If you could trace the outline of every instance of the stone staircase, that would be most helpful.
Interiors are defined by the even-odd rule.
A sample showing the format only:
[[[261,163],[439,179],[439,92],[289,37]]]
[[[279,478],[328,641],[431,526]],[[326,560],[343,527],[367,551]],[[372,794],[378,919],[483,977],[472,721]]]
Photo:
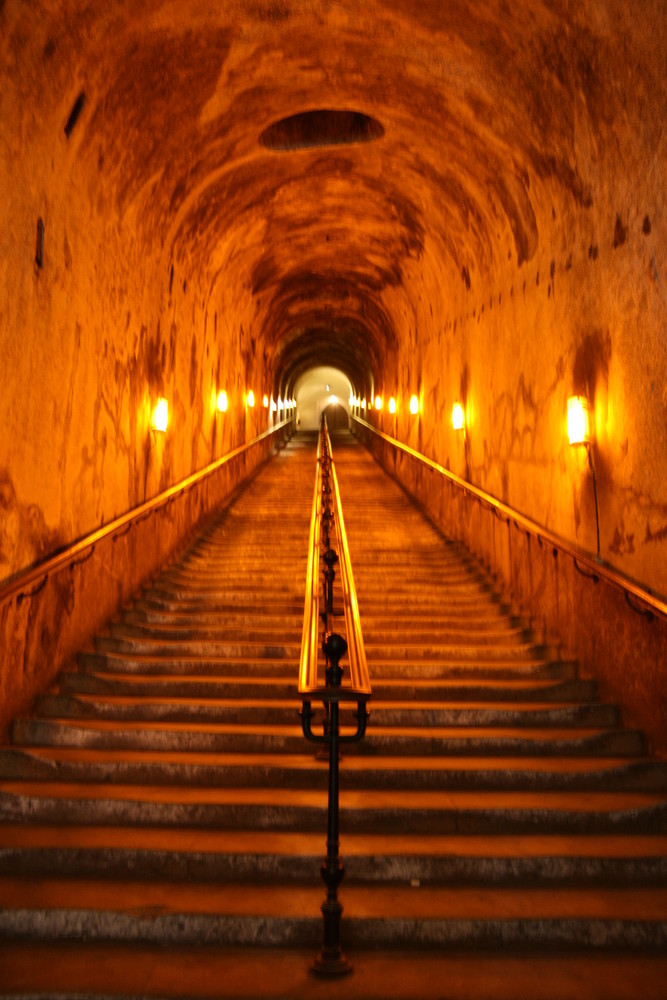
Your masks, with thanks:
[[[179,562],[169,567],[36,706],[34,717],[15,721],[12,744],[0,752],[0,979],[16,994],[58,995],[84,989],[92,995],[158,995],[159,966],[197,944],[197,975],[179,995],[278,996],[297,965],[257,979],[257,959],[270,970],[289,952],[306,979],[288,995],[321,995],[306,971],[321,941],[319,866],[325,851],[327,770],[300,733],[296,684],[315,455],[312,437],[299,435],[253,478]],[[577,679],[576,664],[556,660],[504,609],[485,576],[463,550],[447,542],[347,433],[333,441],[374,692],[368,735],[362,745],[347,749],[341,762],[341,850],[347,874],[341,890],[344,944],[355,964],[373,966],[372,951],[404,956],[411,975],[437,957],[494,951],[560,956],[613,956],[618,949],[638,957],[627,993],[618,993],[619,976],[610,974],[606,996],[661,996],[667,938],[667,769],[644,755],[641,734],[622,728],[616,707],[599,702],[593,682]],[[395,974],[371,987],[357,972],[344,988],[345,996],[427,996],[427,990]],[[221,952],[232,955],[236,977],[206,993],[200,976]],[[150,953],[154,978],[120,988]],[[126,970],[102,974],[111,947]]]

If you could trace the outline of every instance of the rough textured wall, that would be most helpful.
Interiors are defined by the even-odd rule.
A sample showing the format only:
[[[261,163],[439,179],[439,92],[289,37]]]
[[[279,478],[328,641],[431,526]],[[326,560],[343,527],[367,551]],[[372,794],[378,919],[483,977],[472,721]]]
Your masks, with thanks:
[[[446,268],[426,265],[438,255],[429,256],[409,273],[416,293],[408,310],[396,310],[399,348],[380,376],[384,397],[399,395],[399,414],[369,417],[378,425],[569,540],[596,553],[596,525],[593,483],[584,448],[570,448],[566,433],[566,403],[571,394],[587,395],[594,409],[594,456],[599,507],[600,557],[663,596],[667,591],[667,320],[665,288],[667,152],[663,124],[667,107],[665,77],[656,51],[660,38],[666,40],[665,19],[656,13],[632,25],[636,12],[616,12],[604,44],[593,50],[591,38],[582,34],[562,56],[561,76],[568,85],[554,92],[543,126],[548,129],[558,117],[570,154],[570,175],[529,173],[523,178],[529,199],[529,224],[514,232],[514,244],[494,269],[462,266],[459,287],[448,285]],[[465,404],[468,422],[467,441],[451,427],[453,402]],[[420,418],[411,418],[406,407],[412,392],[420,394]],[[621,36],[627,64],[619,65],[617,47]]]

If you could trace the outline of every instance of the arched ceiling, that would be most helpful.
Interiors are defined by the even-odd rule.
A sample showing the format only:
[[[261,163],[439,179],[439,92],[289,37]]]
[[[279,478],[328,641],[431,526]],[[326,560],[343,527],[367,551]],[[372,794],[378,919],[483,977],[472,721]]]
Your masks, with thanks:
[[[623,106],[626,81],[617,68],[634,30],[628,3],[562,0],[385,0],[365,3],[324,0],[258,0],[230,3],[207,0],[132,0],[104,3],[86,0],[41,4],[32,28],[41,32],[43,80],[26,80],[23,87],[53,92],[63,123],[81,91],[87,98],[68,140],[92,195],[102,176],[109,203],[99,209],[131,223],[144,254],[158,257],[167,282],[171,267],[200,285],[205,298],[215,303],[222,284],[252,298],[266,358],[280,381],[290,385],[313,364],[335,365],[361,385],[397,347],[397,311],[410,309],[419,270],[428,269],[451,298],[506,267],[520,267],[536,254],[545,199],[579,207],[590,202],[591,192],[575,158],[575,110],[583,111],[591,147],[606,141]],[[378,139],[304,144],[305,148],[266,148],[261,135],[284,118],[319,109],[360,113],[379,123]],[[650,76],[637,75],[632,83],[640,102],[650,91]],[[11,48],[19,50],[21,19],[17,13]],[[292,139],[299,147],[299,126],[292,124]],[[340,139],[350,139],[342,118]]]

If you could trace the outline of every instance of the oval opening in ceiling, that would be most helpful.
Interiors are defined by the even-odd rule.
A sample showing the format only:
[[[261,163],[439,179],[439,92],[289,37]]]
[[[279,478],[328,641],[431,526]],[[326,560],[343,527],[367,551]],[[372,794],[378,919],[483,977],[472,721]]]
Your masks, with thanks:
[[[366,142],[381,138],[384,134],[384,128],[377,120],[361,112],[325,109],[319,109],[291,115],[276,122],[263,131],[259,138],[260,143],[269,149],[287,151],[316,147]]]

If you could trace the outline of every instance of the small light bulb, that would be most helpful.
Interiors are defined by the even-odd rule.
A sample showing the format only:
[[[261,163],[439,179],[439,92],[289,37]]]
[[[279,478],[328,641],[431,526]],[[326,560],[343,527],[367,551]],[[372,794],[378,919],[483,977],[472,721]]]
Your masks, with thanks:
[[[459,402],[456,402],[453,407],[452,412],[452,425],[454,430],[462,430],[465,424],[463,408]]]
[[[268,395],[264,394],[263,399],[263,406],[264,408],[268,408],[269,404],[269,400]]]
[[[410,401],[409,408],[410,406],[410,414],[414,415],[418,414],[419,410],[419,400],[416,395],[412,395]]]
[[[383,403],[382,398],[380,395],[376,395],[374,403],[376,411],[380,411],[382,408]]]
[[[394,397],[389,398],[388,407],[389,411],[392,415],[396,413],[396,402]]]
[[[571,445],[588,443],[590,439],[589,406],[588,401],[585,397],[579,396],[569,397],[567,404],[567,422],[568,438]]]
[[[366,400],[364,397],[361,402],[361,408],[364,410],[366,410]]]
[[[275,400],[271,397],[270,404],[270,408],[271,412],[276,412],[277,408]]]
[[[253,408],[255,403],[254,393],[251,389],[247,394],[247,403],[248,407]]]
[[[228,402],[227,395],[225,391],[220,391],[217,396],[216,406],[219,412],[227,412]]]
[[[163,397],[159,397],[152,412],[151,423],[151,429],[162,433],[166,432],[168,421],[168,401]]]

